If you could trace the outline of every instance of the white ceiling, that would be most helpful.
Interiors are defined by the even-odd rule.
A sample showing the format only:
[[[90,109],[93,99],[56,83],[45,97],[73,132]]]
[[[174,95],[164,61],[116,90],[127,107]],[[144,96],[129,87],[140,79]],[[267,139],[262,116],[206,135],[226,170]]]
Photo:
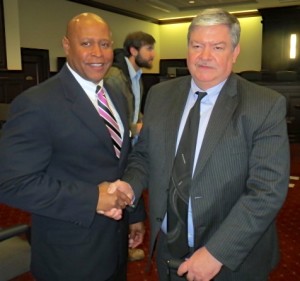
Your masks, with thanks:
[[[294,0],[194,0],[192,4],[190,0],[67,0],[70,1],[80,3],[91,6],[97,7],[104,10],[112,10],[110,11],[130,16],[155,22],[155,21],[172,18],[183,17],[190,17],[195,15],[202,9],[212,7],[220,7],[232,12],[237,12],[256,9],[277,7],[292,6],[300,5],[300,1]]]

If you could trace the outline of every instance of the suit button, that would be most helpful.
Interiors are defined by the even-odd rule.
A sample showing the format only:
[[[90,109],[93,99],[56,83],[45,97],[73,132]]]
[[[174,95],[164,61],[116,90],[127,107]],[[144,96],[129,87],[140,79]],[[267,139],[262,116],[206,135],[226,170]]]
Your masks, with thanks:
[[[156,218],[157,223],[158,222],[162,222],[164,220],[161,218]]]

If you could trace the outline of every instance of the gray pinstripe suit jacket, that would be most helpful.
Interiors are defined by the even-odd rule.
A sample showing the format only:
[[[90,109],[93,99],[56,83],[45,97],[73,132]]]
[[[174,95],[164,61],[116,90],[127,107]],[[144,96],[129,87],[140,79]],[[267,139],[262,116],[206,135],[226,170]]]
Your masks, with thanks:
[[[235,74],[231,74],[220,93],[210,118],[201,149],[201,153],[195,171],[191,189],[191,195],[195,235],[195,248],[205,245],[211,254],[225,265],[215,280],[259,280],[254,277],[260,270],[265,276],[278,262],[278,247],[275,223],[275,218],[285,199],[288,187],[289,173],[289,146],[285,119],[286,103],[283,96],[271,90],[247,81]],[[139,141],[130,157],[129,163],[124,179],[132,185],[138,198],[144,187],[149,187],[151,234],[151,250],[153,250],[156,237],[166,212],[167,200],[167,190],[173,161],[178,129],[190,86],[191,77],[187,76],[154,85],[149,93],[145,109],[144,124]]]

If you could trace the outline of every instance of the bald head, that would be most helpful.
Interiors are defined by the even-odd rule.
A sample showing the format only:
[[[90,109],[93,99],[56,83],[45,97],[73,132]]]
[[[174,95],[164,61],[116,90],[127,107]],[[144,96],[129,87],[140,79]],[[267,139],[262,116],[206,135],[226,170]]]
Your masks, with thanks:
[[[76,16],[70,20],[67,26],[66,34],[63,40],[63,45],[69,66],[82,77],[87,80],[91,81],[96,84],[101,81],[111,65],[113,60],[112,37],[111,31],[108,24],[103,19],[97,15],[92,13],[83,13]]]
[[[99,16],[95,14],[91,13],[82,13],[72,18],[69,22],[67,26],[66,35],[66,37],[70,38],[76,31],[84,26],[92,25],[97,23],[102,25],[106,25],[109,30],[109,27],[107,23]]]

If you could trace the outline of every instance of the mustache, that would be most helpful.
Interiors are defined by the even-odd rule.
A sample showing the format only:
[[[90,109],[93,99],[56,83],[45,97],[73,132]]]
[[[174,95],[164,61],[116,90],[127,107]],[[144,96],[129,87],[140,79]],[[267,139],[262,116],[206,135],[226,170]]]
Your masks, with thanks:
[[[198,61],[200,62],[196,62],[194,65],[197,67],[208,67],[213,68],[214,67],[211,63],[204,61]]]

